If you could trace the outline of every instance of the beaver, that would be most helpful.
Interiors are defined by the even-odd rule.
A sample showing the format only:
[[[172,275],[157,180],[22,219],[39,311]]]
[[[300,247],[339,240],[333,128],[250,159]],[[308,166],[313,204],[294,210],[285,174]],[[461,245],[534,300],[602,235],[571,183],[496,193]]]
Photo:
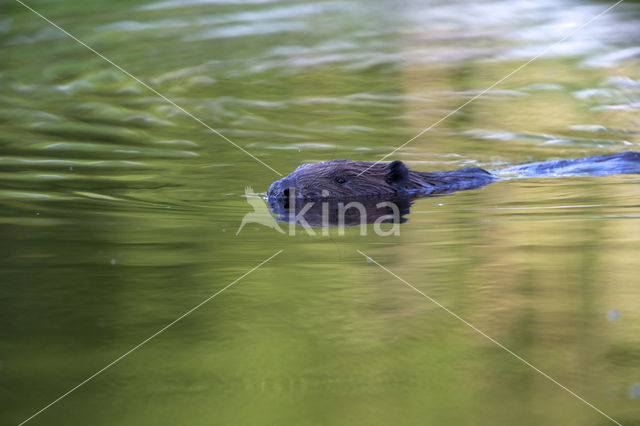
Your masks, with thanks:
[[[426,172],[412,171],[401,161],[386,163],[340,160],[336,160],[300,165],[289,175],[272,183],[267,194],[268,199],[283,199],[293,197],[306,200],[325,199],[343,200],[366,197],[386,197],[396,195],[409,195],[413,198],[423,197],[479,188],[499,180],[530,177],[589,176],[602,176],[616,174],[640,173],[640,152],[629,151],[620,153],[579,158],[575,159],[538,162],[498,170],[488,171],[481,168],[464,168],[455,170],[438,172]]]

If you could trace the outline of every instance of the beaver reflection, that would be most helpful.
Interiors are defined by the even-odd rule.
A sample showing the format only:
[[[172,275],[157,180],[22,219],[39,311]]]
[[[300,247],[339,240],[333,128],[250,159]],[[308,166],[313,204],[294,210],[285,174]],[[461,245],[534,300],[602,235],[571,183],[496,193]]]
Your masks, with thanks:
[[[409,212],[412,197],[406,196],[400,196],[381,198],[353,198],[348,200],[328,199],[307,200],[291,194],[288,198],[269,197],[268,202],[271,212],[277,215],[277,221],[294,223],[302,226],[319,227],[347,227],[368,224],[399,224],[408,221],[405,217]]]

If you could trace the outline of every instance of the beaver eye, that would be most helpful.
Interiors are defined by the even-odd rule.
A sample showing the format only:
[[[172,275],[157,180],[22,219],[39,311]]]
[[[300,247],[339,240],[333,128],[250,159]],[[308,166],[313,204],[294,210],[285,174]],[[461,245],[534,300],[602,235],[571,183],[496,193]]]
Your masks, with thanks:
[[[339,176],[334,179],[336,183],[340,184],[344,184],[346,181],[345,177]]]

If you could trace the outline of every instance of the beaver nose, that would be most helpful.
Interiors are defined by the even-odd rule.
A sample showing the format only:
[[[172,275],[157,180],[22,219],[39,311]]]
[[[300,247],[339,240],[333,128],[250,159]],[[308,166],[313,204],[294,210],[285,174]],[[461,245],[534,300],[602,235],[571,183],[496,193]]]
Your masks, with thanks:
[[[289,197],[291,187],[295,189],[296,180],[292,177],[288,176],[273,183],[269,188],[268,195],[276,197]]]

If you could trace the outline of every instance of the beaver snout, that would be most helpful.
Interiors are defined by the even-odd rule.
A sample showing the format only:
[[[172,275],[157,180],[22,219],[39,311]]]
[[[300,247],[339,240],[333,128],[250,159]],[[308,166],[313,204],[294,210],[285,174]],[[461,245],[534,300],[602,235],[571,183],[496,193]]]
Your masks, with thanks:
[[[290,190],[296,188],[296,178],[292,176],[288,176],[279,180],[278,180],[271,184],[268,191],[268,197],[284,198],[288,198],[290,194]]]
[[[301,183],[292,174],[273,183],[269,188],[267,195],[268,197],[279,198],[290,198],[290,197],[306,199],[313,199],[321,197],[321,191],[305,182]]]

